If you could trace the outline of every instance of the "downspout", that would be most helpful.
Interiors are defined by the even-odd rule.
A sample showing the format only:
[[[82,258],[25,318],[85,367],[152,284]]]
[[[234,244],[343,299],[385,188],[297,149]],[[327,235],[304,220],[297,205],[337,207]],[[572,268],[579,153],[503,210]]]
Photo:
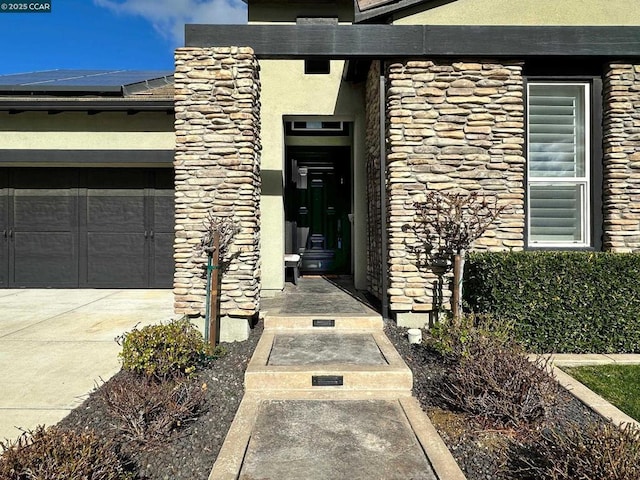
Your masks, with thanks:
[[[381,208],[380,212],[381,230],[381,251],[382,257],[381,288],[382,292],[381,305],[383,319],[389,319],[388,276],[389,267],[388,244],[387,217],[386,167],[386,111],[385,92],[386,80],[384,68],[384,61],[380,59],[379,94],[379,119],[380,133],[379,137],[380,145],[380,188]]]

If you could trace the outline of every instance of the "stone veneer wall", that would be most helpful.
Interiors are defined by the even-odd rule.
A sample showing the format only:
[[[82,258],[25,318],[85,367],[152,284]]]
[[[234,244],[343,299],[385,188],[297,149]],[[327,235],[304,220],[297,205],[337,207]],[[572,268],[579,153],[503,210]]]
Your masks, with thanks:
[[[383,261],[381,240],[382,236],[381,223],[380,167],[380,117],[379,98],[380,86],[379,82],[380,70],[380,61],[372,62],[368,74],[365,91],[366,153],[367,199],[367,284],[369,292],[378,298],[382,299],[382,275]]]
[[[603,87],[604,103],[603,134],[604,158],[603,172],[604,176],[603,189],[604,230],[603,249],[618,252],[640,252],[640,65],[615,63],[609,65],[605,75]]]
[[[389,65],[387,86],[389,213],[390,299],[391,310],[395,312],[419,312],[432,310],[433,298],[432,286],[437,277],[430,272],[421,272],[415,265],[415,258],[405,247],[412,234],[402,232],[402,225],[412,222],[414,217],[413,202],[422,198],[430,190],[458,192],[480,191],[501,203],[510,205],[491,230],[475,243],[475,248],[495,250],[522,249],[524,245],[525,160],[523,154],[525,140],[523,86],[520,63],[441,62],[410,60]],[[447,287],[444,302],[447,306],[451,294]]]
[[[203,221],[209,211],[233,218],[240,228],[230,249],[233,257],[228,269],[223,275],[220,311],[221,316],[247,318],[259,312],[260,272],[259,244],[260,160],[260,85],[257,61],[251,48],[226,47],[222,48],[178,48],[175,54],[175,115],[176,145],[175,159],[176,193],[175,277],[174,288],[176,314],[203,315],[205,308],[205,279],[203,272],[206,265],[206,256],[196,254],[194,249],[199,243],[204,230]]]

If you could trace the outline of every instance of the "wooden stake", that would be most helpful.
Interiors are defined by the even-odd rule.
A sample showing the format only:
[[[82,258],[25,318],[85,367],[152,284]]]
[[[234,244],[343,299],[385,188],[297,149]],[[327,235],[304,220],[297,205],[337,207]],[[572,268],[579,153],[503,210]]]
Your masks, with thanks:
[[[210,300],[209,329],[209,342],[211,346],[215,347],[217,343],[219,318],[218,309],[218,302],[220,271],[220,260],[219,256],[220,244],[220,233],[215,230],[213,237],[213,245],[212,268],[211,277]]]

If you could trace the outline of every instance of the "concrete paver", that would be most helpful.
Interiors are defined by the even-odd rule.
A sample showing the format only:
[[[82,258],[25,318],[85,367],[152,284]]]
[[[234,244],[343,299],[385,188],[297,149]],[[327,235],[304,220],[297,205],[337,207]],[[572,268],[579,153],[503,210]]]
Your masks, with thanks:
[[[366,334],[352,334],[334,335],[324,333],[320,334],[307,334],[303,335],[285,334],[279,334],[275,336],[268,365],[316,365],[333,363],[359,365],[382,365],[386,363],[373,337]]]
[[[349,315],[364,315],[375,313],[371,308],[366,299],[354,290],[348,279],[340,277],[333,279],[327,279],[323,277],[305,277],[300,279],[298,285],[287,285],[286,294],[276,297],[261,300],[261,309],[271,315],[322,315],[326,314],[342,316]]]
[[[303,478],[310,480],[327,480],[345,478],[356,480],[384,479],[389,480],[436,480],[429,463],[398,401],[372,400],[337,401],[333,400],[269,400],[262,402],[239,478],[243,480],[252,480],[262,478],[276,478],[280,480],[295,480]]]
[[[173,318],[173,298],[171,290],[146,290],[80,289],[76,290],[34,289],[14,290],[0,290],[0,372],[0,439],[15,439],[23,429],[32,429],[41,424],[50,425],[56,423],[82,402],[100,380],[107,380],[121,368],[117,355],[121,348],[113,339],[137,325],[142,326],[167,321]]]
[[[316,480],[335,479],[400,480],[464,480],[464,475],[415,398],[411,396],[412,374],[383,331],[383,320],[363,299],[344,288],[339,279],[303,278],[282,296],[266,301],[265,329],[245,373],[245,394],[209,478],[211,480],[303,479]],[[332,320],[329,327],[326,321],[318,325],[317,319]]]

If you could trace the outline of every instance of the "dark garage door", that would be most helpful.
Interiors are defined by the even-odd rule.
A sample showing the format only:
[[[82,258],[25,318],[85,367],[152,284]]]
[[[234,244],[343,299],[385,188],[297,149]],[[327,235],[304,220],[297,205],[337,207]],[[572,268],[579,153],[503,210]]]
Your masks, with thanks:
[[[126,288],[170,288],[173,281],[173,235],[174,213],[172,169],[42,168],[4,168],[0,172],[0,287],[49,287],[62,288],[85,287]]]

